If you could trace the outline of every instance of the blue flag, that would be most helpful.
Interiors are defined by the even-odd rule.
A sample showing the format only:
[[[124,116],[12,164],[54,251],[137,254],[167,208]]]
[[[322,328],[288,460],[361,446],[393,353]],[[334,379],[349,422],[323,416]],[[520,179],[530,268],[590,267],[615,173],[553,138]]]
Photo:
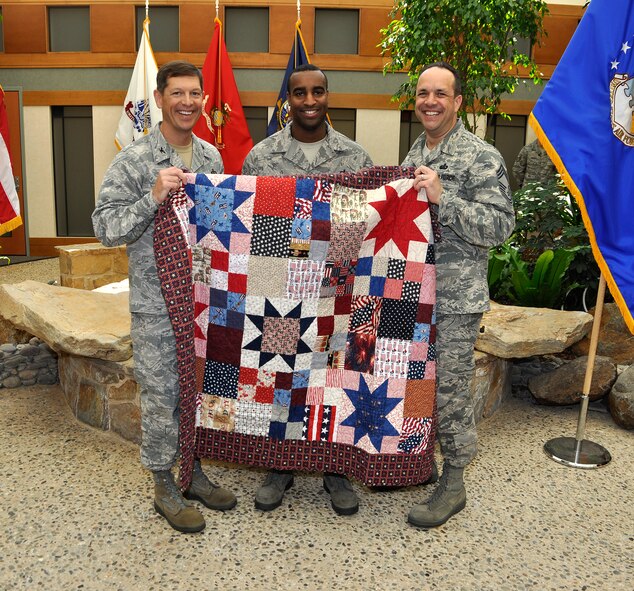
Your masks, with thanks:
[[[595,258],[630,331],[634,332],[634,48],[634,2],[630,0],[591,0],[581,22],[531,114],[530,123],[580,207]]]
[[[298,20],[295,25],[295,33],[293,46],[289,58],[287,66],[273,114],[267,128],[267,136],[270,136],[285,127],[289,120],[289,112],[287,98],[287,84],[290,76],[294,69],[302,65],[310,63],[304,40],[301,31],[301,21]]]

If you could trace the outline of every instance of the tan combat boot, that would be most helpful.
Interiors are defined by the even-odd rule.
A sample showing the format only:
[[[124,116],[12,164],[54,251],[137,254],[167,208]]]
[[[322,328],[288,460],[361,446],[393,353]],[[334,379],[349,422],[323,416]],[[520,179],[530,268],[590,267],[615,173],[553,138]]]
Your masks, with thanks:
[[[236,496],[232,492],[217,485],[209,480],[203,471],[199,460],[195,460],[190,487],[184,493],[184,497],[191,500],[198,500],[210,509],[224,511],[229,510],[236,506],[237,502]]]
[[[165,518],[171,527],[180,532],[187,533],[193,533],[202,531],[205,527],[205,521],[202,515],[197,509],[186,502],[175,483],[173,475],[169,470],[153,472],[155,487],[154,509]]]
[[[463,474],[464,468],[455,467],[445,462],[443,468],[443,472],[438,486],[428,501],[422,504],[414,506],[410,511],[408,517],[408,523],[423,528],[430,528],[442,525],[451,517],[461,511],[466,506],[466,492],[463,481]]]

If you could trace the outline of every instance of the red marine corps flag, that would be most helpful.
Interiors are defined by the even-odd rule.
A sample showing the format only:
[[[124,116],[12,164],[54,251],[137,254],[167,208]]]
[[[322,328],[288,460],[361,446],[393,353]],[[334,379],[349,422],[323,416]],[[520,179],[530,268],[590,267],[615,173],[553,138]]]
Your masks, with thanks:
[[[244,159],[253,146],[253,143],[242,107],[238,91],[222,34],[222,22],[216,17],[214,21],[214,34],[202,69],[204,88],[203,113],[193,130],[198,137],[216,146],[221,153],[226,174],[240,174]]]

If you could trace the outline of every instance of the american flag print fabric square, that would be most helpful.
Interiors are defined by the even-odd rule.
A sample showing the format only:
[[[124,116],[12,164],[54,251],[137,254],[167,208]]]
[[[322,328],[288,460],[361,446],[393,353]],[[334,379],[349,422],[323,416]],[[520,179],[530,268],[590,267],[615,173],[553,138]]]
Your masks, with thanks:
[[[166,305],[176,333],[180,391],[180,485],[188,484],[194,457],[204,457],[275,469],[346,473],[367,485],[400,486],[425,482],[431,473],[436,423],[435,384],[435,266],[433,246],[437,227],[424,193],[413,190],[413,168],[375,167],[355,173],[322,174],[300,177],[260,177],[188,174],[185,186],[159,207],[155,221],[155,254]]]

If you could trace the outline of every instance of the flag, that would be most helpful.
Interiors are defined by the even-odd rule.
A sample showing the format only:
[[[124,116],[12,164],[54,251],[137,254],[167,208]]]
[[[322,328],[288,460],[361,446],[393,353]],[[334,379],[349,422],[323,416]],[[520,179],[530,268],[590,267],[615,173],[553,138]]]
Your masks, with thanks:
[[[289,111],[287,99],[287,86],[289,78],[294,69],[302,65],[310,63],[304,40],[301,31],[301,20],[298,20],[295,25],[295,33],[293,46],[291,50],[287,66],[273,114],[267,128],[267,136],[270,136],[285,127],[289,120]]]
[[[630,0],[592,0],[551,78],[537,102],[529,118],[531,124],[580,207],[595,258],[630,331],[634,333],[634,224],[633,219],[634,167],[634,44],[634,2]]]
[[[153,93],[156,88],[157,65],[150,42],[149,33],[150,19],[146,18],[143,23],[143,33],[128,91],[124,103],[123,110],[115,137],[115,143],[119,149],[148,133],[151,128],[162,119],[162,114],[153,97]]]
[[[8,118],[4,98],[4,91],[0,85],[0,235],[4,234],[19,227],[23,223],[20,213],[20,206],[14,179],[9,150],[10,145],[9,136]]]
[[[223,160],[225,173],[230,174],[240,174],[245,157],[254,145],[249,131],[223,37],[221,22],[217,17],[214,22],[214,34],[202,69],[204,90],[203,114],[194,127],[193,131],[198,137],[215,145],[219,150]]]

